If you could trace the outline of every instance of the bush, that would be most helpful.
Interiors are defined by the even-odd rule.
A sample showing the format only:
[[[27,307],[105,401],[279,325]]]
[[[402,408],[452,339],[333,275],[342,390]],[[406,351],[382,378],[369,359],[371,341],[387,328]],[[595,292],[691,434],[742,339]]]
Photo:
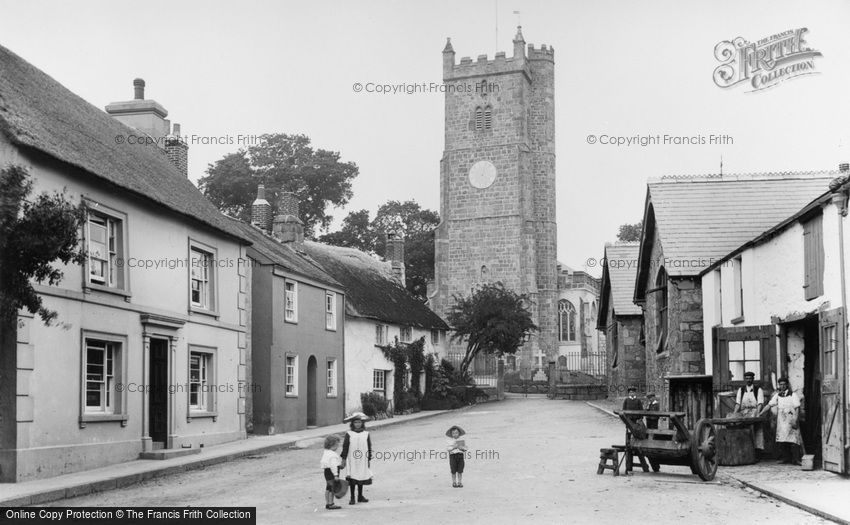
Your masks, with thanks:
[[[402,413],[405,411],[420,409],[421,399],[422,395],[413,390],[404,389],[404,390],[394,397],[396,398],[394,409],[396,413]]]
[[[388,406],[388,402],[386,398],[380,394],[375,392],[361,393],[361,403],[362,411],[368,416],[374,418],[380,413],[386,412]]]

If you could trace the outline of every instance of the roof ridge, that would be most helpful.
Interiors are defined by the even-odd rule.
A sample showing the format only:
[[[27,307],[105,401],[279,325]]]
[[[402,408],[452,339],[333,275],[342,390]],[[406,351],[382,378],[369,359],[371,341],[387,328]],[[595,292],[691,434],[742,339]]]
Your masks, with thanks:
[[[697,182],[726,182],[741,181],[764,180],[780,180],[809,179],[835,177],[841,173],[837,170],[813,170],[809,171],[791,171],[713,174],[668,175],[647,178],[647,183],[674,183]]]

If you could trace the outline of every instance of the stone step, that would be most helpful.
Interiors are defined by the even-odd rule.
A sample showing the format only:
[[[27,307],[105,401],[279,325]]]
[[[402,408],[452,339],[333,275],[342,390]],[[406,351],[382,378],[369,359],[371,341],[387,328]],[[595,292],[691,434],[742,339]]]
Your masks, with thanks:
[[[201,453],[201,448],[177,448],[175,449],[166,449],[154,450],[140,453],[140,459],[163,460]]]

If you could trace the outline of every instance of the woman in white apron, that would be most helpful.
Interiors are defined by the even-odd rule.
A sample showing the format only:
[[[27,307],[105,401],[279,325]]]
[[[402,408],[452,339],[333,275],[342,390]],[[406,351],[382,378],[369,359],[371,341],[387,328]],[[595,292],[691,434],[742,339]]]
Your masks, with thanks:
[[[346,432],[341,455],[346,479],[349,481],[350,491],[350,506],[357,502],[364,503],[370,501],[363,496],[363,485],[372,485],[372,473],[370,469],[370,461],[372,457],[372,450],[369,432],[365,430],[365,422],[370,418],[361,412],[357,412],[344,419],[344,422],[350,422],[350,430]],[[355,485],[357,489],[357,499],[355,502]]]
[[[777,407],[777,420],[776,439],[782,455],[782,463],[801,464],[798,455],[798,445],[801,441],[798,420],[798,415],[801,404],[798,396],[790,390],[787,378],[782,378],[778,380],[779,388],[761,414],[773,407]]]

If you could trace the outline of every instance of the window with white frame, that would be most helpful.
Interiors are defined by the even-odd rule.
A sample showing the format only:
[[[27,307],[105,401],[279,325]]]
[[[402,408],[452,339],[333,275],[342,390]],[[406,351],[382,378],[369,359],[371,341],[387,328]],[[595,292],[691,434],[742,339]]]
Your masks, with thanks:
[[[431,341],[432,345],[439,345],[440,343],[440,330],[432,329],[431,332]]]
[[[214,253],[202,249],[196,246],[192,246],[190,250],[190,303],[193,308],[211,311],[215,311],[215,286],[214,279],[215,275],[214,268]]]
[[[331,330],[336,330],[336,292],[326,292],[325,301],[326,325],[326,329]]]
[[[298,311],[297,290],[297,282],[287,280],[284,285],[285,291],[285,321],[290,322],[297,322]]]
[[[379,369],[373,369],[373,391],[378,392],[385,396],[386,393],[386,385],[385,381],[386,377],[386,371]]]
[[[326,375],[327,389],[327,397],[337,397],[337,359],[327,359],[327,371]]]
[[[189,361],[189,407],[191,411],[198,411],[209,412],[213,411],[213,404],[211,383],[213,367],[213,353],[191,351]]]
[[[116,402],[116,375],[120,369],[117,365],[121,347],[120,343],[89,338],[85,338],[86,376],[85,412],[92,413],[112,414],[120,411],[120,407]]]
[[[124,222],[120,217],[103,213],[89,212],[86,223],[87,266],[88,270],[87,280],[88,284],[121,290],[125,289],[125,269],[121,263],[124,247]]]
[[[382,324],[375,324],[375,345],[385,345],[387,342],[387,326]]]
[[[412,328],[408,326],[402,326],[400,329],[400,342],[412,342]]]
[[[753,372],[756,378],[761,378],[761,341],[757,340],[748,340],[744,341],[728,341],[728,361],[731,381],[744,381],[744,374],[747,372]]]
[[[286,356],[285,361],[285,396],[297,396],[298,388],[298,356]]]

